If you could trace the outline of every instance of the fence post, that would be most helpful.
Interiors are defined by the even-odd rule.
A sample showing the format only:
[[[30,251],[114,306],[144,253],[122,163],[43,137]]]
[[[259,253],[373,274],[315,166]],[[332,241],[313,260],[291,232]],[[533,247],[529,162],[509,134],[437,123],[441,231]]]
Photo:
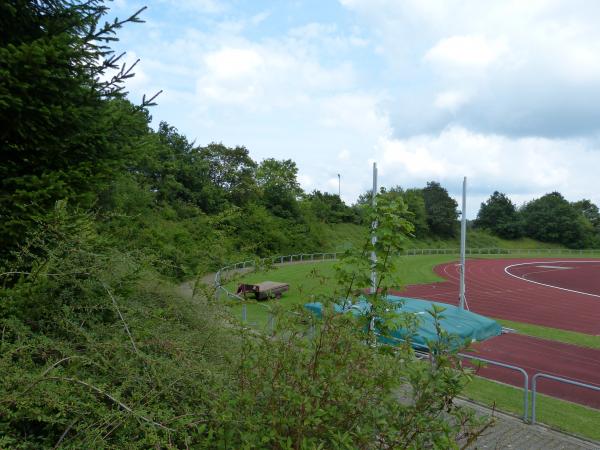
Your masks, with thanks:
[[[536,424],[536,403],[537,381],[538,378],[545,378],[556,381],[581,387],[586,388],[597,391],[600,391],[600,387],[564,378],[543,373],[536,373],[532,379],[532,401],[531,420],[531,424]]]
[[[221,272],[222,271],[218,270],[215,276],[215,300],[218,301],[220,300],[220,292],[221,286],[220,288],[221,282]]]
[[[528,392],[529,380],[528,375],[526,371],[520,367],[507,364],[474,356],[460,353],[457,355],[462,358],[472,359],[486,363],[513,370],[520,372],[524,378],[524,389],[523,411],[524,409],[523,420],[526,422],[528,418],[528,398],[529,390]],[[534,399],[535,397],[535,383],[534,385]]]
[[[268,325],[270,333],[273,334],[274,330],[274,316],[272,312],[270,310],[268,318]]]

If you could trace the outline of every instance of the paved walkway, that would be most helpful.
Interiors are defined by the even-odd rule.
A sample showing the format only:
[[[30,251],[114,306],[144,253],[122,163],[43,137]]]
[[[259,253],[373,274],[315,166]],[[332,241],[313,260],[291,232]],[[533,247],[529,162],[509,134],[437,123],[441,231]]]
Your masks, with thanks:
[[[494,415],[496,419],[495,425],[487,430],[483,434],[471,448],[476,449],[500,449],[523,450],[600,450],[600,442],[593,442],[581,439],[556,431],[540,425],[531,425],[523,423],[521,419],[496,411]],[[475,409],[479,414],[488,416],[492,413],[489,409],[472,403],[458,400]]]

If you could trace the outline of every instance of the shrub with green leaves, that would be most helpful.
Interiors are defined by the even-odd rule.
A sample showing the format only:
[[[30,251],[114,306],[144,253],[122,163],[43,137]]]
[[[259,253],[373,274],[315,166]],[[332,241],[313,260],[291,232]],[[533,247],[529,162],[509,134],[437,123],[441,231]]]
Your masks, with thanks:
[[[332,306],[343,292],[348,292],[344,276],[333,294],[321,298],[325,306],[322,320],[317,320],[302,308],[290,313],[274,310],[274,329],[263,333],[236,322],[213,298],[209,288],[199,289],[192,299],[182,298],[171,285],[158,277],[144,254],[118,252],[96,233],[90,215],[70,210],[61,203],[44,219],[15,259],[20,265],[1,271],[4,285],[0,297],[0,447],[23,449],[54,448],[413,448],[452,448],[470,444],[486,424],[476,421],[469,411],[452,403],[469,378],[440,338],[434,360],[418,362],[408,344],[397,347],[374,345],[370,318],[333,313]],[[386,215],[392,206],[381,203],[379,212],[380,250],[397,242],[405,222]],[[381,292],[385,289],[389,265],[384,257],[378,267]],[[370,301],[381,302],[380,315],[385,301],[372,294]],[[354,279],[366,282],[369,277],[358,273]],[[440,310],[431,312],[439,320]]]

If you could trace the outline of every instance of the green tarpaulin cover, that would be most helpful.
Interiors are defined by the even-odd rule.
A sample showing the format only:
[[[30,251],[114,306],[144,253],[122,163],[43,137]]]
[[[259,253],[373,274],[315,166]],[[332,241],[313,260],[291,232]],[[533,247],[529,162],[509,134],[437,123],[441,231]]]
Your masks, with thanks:
[[[386,297],[394,311],[416,314],[418,326],[411,338],[411,343],[414,348],[421,350],[429,350],[429,342],[435,342],[438,338],[435,328],[433,317],[428,313],[434,304],[445,309],[441,314],[440,326],[447,332],[454,337],[450,343],[453,346],[457,347],[466,341],[481,341],[501,334],[501,327],[496,321],[475,313],[466,310],[462,310],[455,306],[447,304],[418,299],[390,295]],[[369,310],[370,304],[363,299],[350,307],[344,307],[338,304],[334,305],[336,313],[350,312],[358,316]],[[395,339],[406,340],[406,330],[399,329],[392,332],[393,339],[380,338],[383,342],[394,343]],[[322,303],[316,302],[303,305],[316,315],[320,317],[322,313]]]

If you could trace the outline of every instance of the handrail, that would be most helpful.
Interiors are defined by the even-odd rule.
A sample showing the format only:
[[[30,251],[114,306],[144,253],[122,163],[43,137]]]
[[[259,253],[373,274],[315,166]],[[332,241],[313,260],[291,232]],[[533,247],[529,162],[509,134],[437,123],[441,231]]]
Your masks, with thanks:
[[[486,363],[513,370],[520,372],[524,378],[524,390],[523,411],[524,409],[523,420],[526,422],[528,418],[528,403],[529,391],[528,393],[529,378],[527,372],[523,368],[504,363],[483,358],[465,354],[459,352],[458,356],[464,358],[472,359]],[[535,383],[534,385],[534,393],[535,391]]]
[[[576,386],[586,388],[597,391],[600,391],[600,387],[593,385],[577,381],[548,374],[544,373],[536,373],[532,379],[532,406],[531,423],[534,424],[536,423],[536,398],[537,378],[544,378],[549,379],[567,384],[575,385]]]

